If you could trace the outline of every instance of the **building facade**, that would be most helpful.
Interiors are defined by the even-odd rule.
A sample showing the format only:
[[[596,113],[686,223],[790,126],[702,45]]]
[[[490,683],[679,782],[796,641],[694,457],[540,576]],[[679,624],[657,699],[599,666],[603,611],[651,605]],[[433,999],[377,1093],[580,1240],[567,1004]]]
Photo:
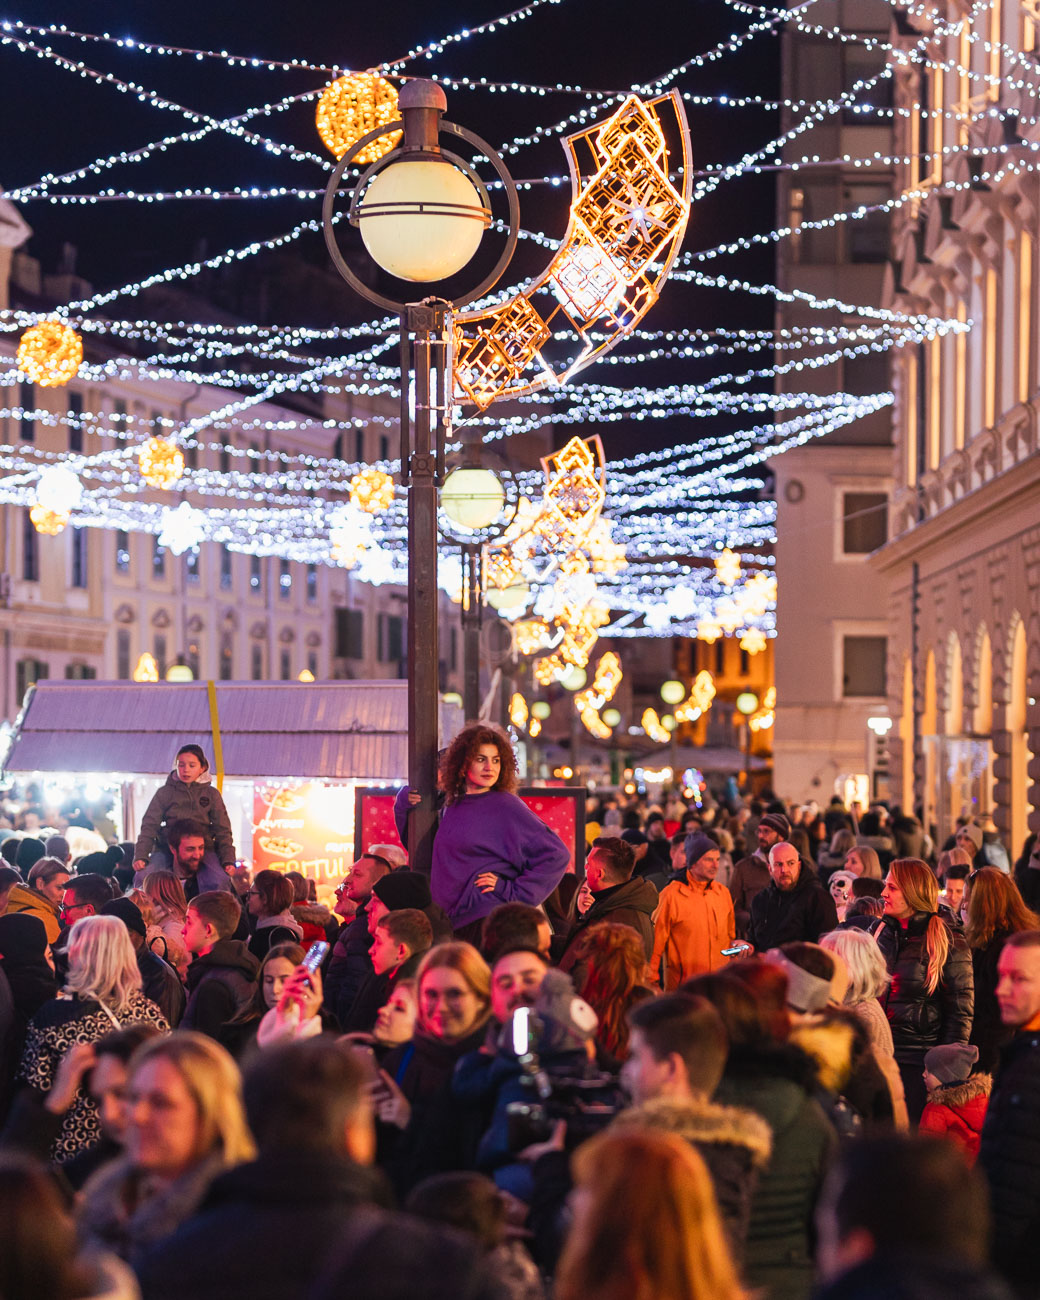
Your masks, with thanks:
[[[894,791],[905,805],[917,805],[942,837],[963,813],[992,817],[1013,857],[1038,822],[1040,763],[1040,530],[1037,519],[1038,455],[1038,221],[1040,186],[1036,172],[1037,108],[1040,80],[1036,9],[1014,0],[992,0],[970,9],[943,3],[900,24],[893,39],[901,55],[894,68],[898,154],[906,156],[898,180],[904,196],[894,228],[894,257],[887,300],[893,307],[960,325],[901,350],[894,365],[896,447],[890,540],[873,562],[889,588],[888,702],[896,722],[891,749]]]
[[[776,720],[774,742],[774,790],[785,799],[826,801],[833,795],[874,798],[885,795],[885,750],[877,734],[887,713],[888,603],[886,574],[869,566],[868,555],[887,540],[892,452],[892,412],[885,406],[785,452],[772,462],[777,508]],[[789,21],[782,39],[782,132],[791,133],[782,153],[785,164],[817,161],[778,173],[778,227],[794,232],[778,242],[776,341],[777,395],[807,394],[805,409],[841,394],[854,401],[889,391],[887,354],[866,348],[860,327],[872,323],[841,307],[880,304],[889,248],[889,215],[879,207],[892,197],[895,177],[887,165],[856,166],[856,159],[891,156],[893,133],[887,77],[863,90],[885,70],[886,53],[873,42],[887,42],[892,9],[878,0],[834,0],[814,8],[805,23]],[[842,40],[809,27],[808,20],[842,29]],[[820,101],[835,106],[817,122],[808,111]],[[846,222],[832,218],[862,208],[866,215]],[[821,310],[805,296],[839,305]]]
[[[296,680],[302,673],[321,678],[382,679],[404,677],[406,670],[406,587],[364,583],[344,568],[267,554],[249,554],[208,540],[178,556],[161,545],[155,532],[73,525],[52,536],[36,532],[26,505],[0,505],[0,705],[4,719],[13,720],[31,683],[45,677],[130,679],[142,654],[152,654],[161,675],[173,664],[187,665],[198,679]],[[18,333],[0,337],[0,364],[8,373],[3,428],[7,454],[25,468],[126,445],[222,407],[229,400],[227,387],[159,378],[135,379],[132,367],[119,367],[98,383],[78,378],[62,388],[40,388],[18,376],[13,361]],[[346,390],[291,405],[270,401],[251,406],[241,426],[184,448],[189,470],[270,467],[272,500],[279,496],[277,453],[373,464],[396,454],[397,399],[360,397]],[[70,275],[45,276],[33,258],[12,250],[30,231],[7,203],[0,226],[0,303],[40,309],[40,304],[88,296],[90,286]],[[440,649],[443,690],[460,689],[462,670],[458,607],[442,598]],[[135,463],[129,463],[137,500],[153,507],[221,503],[221,499],[180,490],[141,492]],[[104,346],[88,339],[88,361],[106,361]],[[326,423],[338,420],[353,425],[338,435]],[[253,426],[266,422],[278,432],[266,434]]]

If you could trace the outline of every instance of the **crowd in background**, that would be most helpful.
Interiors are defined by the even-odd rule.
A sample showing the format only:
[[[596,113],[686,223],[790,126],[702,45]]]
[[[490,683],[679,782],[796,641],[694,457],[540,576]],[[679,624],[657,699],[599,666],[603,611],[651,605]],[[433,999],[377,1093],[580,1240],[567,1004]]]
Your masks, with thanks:
[[[468,727],[441,759],[442,811],[431,878],[411,870],[399,844],[368,844],[325,907],[306,878],[237,862],[225,811],[200,748],[186,745],[131,845],[76,845],[76,826],[43,827],[39,810],[0,837],[0,1300],[34,1297],[499,1297],[505,1300],[705,1300],[962,1296],[966,1300],[1040,1294],[1040,917],[1040,862],[1031,836],[1014,865],[991,824],[967,819],[939,844],[898,808],[791,807],[766,797],[733,807],[602,794],[589,800],[587,854],[570,872],[567,849],[515,797],[515,762],[502,732]],[[402,831],[417,796],[405,790],[397,802]]]

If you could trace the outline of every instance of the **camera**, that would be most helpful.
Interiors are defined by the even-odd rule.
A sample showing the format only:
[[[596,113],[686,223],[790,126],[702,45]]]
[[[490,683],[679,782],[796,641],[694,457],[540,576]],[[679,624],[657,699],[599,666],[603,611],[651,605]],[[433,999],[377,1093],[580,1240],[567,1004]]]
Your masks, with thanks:
[[[512,1046],[522,1070],[521,1084],[532,1093],[530,1101],[512,1101],[506,1107],[509,1152],[516,1153],[531,1145],[549,1140],[558,1121],[566,1122],[566,1144],[569,1150],[599,1132],[608,1125],[622,1105],[620,1088],[613,1075],[600,1071],[590,1064],[587,1069],[575,1069],[572,1062],[558,1068],[543,1066],[535,1049],[543,1025],[527,1008],[519,1008],[513,1015]]]

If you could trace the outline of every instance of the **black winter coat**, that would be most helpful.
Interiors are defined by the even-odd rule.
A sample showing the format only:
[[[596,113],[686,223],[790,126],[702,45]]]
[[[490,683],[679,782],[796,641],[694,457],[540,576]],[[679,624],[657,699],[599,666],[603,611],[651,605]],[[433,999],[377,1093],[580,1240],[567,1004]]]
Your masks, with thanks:
[[[773,881],[755,896],[751,902],[748,938],[759,952],[795,941],[818,942],[820,935],[837,928],[837,916],[835,904],[829,892],[822,887],[816,877],[803,863],[799,878],[793,889],[782,892]]]
[[[974,1009],[972,1029],[969,1042],[979,1048],[979,1059],[974,1071],[984,1073],[993,1073],[997,1066],[1000,1048],[1010,1039],[1011,1031],[1002,1024],[996,993],[998,974],[997,968],[1000,954],[1008,937],[1007,931],[994,936],[985,947],[972,949],[974,993]]]
[[[197,1213],[145,1256],[138,1270],[144,1300],[178,1300],[189,1295],[194,1300],[228,1300],[232,1297],[247,1297],[251,1300],[302,1300],[332,1254],[339,1236],[357,1205],[387,1202],[382,1178],[332,1153],[291,1151],[264,1153],[257,1160],[232,1168],[215,1179]]]
[[[792,1047],[761,1048],[735,1047],[730,1052],[722,1082],[715,1094],[715,1102],[755,1111],[769,1124],[773,1137],[773,1151],[753,1198],[744,1259],[744,1279],[750,1288],[762,1288],[771,1300],[803,1300],[811,1292],[813,1273],[814,1212],[822,1183],[837,1148],[837,1134],[811,1093],[816,1085],[814,1065],[804,1053]]]
[[[897,1062],[903,1064],[919,1062],[930,1048],[939,1044],[967,1043],[971,1032],[974,1007],[973,976],[970,952],[963,936],[950,930],[950,950],[935,994],[927,992],[927,926],[933,914],[923,912],[912,915],[905,929],[896,918],[884,917],[874,934],[891,978],[890,986],[879,999],[891,1026]]]
[[[1002,1050],[982,1132],[978,1163],[989,1183],[994,1228],[992,1252],[995,1265],[1029,1295],[1037,1294],[1036,1248],[1040,1235],[1040,1040],[1039,1031],[1020,1032]]]
[[[219,1040],[222,1028],[244,1010],[255,994],[259,963],[243,942],[233,939],[220,939],[207,955],[196,957],[189,966],[187,980],[189,995],[187,1006],[179,1027],[183,1029],[192,1029]]]
[[[648,881],[640,877],[633,877],[628,881],[593,895],[593,904],[584,915],[578,917],[568,938],[566,947],[558,964],[561,970],[570,974],[576,964],[576,948],[579,940],[589,927],[599,922],[608,921],[626,924],[638,934],[642,942],[646,959],[650,959],[654,944],[654,928],[652,918],[659,902],[658,892]],[[575,976],[575,988],[581,988],[581,981]]]
[[[369,952],[373,938],[368,928],[367,903],[358,907],[355,917],[342,928],[333,948],[324,981],[325,1001],[342,1025],[347,1022],[359,990],[368,977],[374,973]]]

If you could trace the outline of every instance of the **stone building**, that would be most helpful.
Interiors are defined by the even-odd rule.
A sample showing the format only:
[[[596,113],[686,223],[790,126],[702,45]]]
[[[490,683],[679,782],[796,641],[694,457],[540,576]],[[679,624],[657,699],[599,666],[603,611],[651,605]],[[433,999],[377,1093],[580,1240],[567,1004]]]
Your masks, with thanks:
[[[895,726],[891,747],[894,794],[905,806],[916,805],[944,837],[959,814],[992,815],[1012,856],[1019,854],[1028,831],[1039,827],[1035,783],[1040,776],[1040,558],[1038,424],[1038,219],[1040,187],[1036,172],[1038,73],[1036,7],[1013,0],[993,0],[970,10],[954,4],[907,12],[895,28],[894,84],[898,109],[896,154],[907,156],[897,181],[906,198],[895,221],[893,261],[886,302],[897,309],[971,326],[962,332],[949,330],[898,352],[894,368],[896,449],[889,543],[875,557],[875,571],[889,584],[888,695]]]
[[[786,451],[772,462],[777,506],[776,574],[778,583],[775,670],[777,700],[774,745],[774,788],[782,797],[826,803],[832,795],[881,798],[886,794],[883,745],[867,722],[882,730],[887,712],[885,668],[888,627],[886,576],[868,565],[868,554],[887,540],[892,468],[892,420],[889,408],[884,406]],[[777,225],[794,231],[778,243],[776,330],[777,393],[784,397],[801,392],[825,402],[842,393],[854,400],[888,393],[888,355],[868,349],[856,328],[874,323],[838,305],[822,309],[805,300],[870,307],[881,303],[889,245],[889,218],[881,206],[892,197],[894,176],[886,165],[857,166],[855,160],[892,154],[891,83],[884,77],[865,91],[885,69],[886,53],[872,42],[887,42],[892,8],[878,0],[830,0],[786,27],[781,44],[782,132],[791,134],[782,152],[785,163],[822,160],[779,173]],[[835,104],[816,124],[805,108],[819,102]],[[866,210],[858,220],[834,221],[835,214]],[[841,39],[812,27],[840,27]],[[812,363],[794,369],[796,359]]]

